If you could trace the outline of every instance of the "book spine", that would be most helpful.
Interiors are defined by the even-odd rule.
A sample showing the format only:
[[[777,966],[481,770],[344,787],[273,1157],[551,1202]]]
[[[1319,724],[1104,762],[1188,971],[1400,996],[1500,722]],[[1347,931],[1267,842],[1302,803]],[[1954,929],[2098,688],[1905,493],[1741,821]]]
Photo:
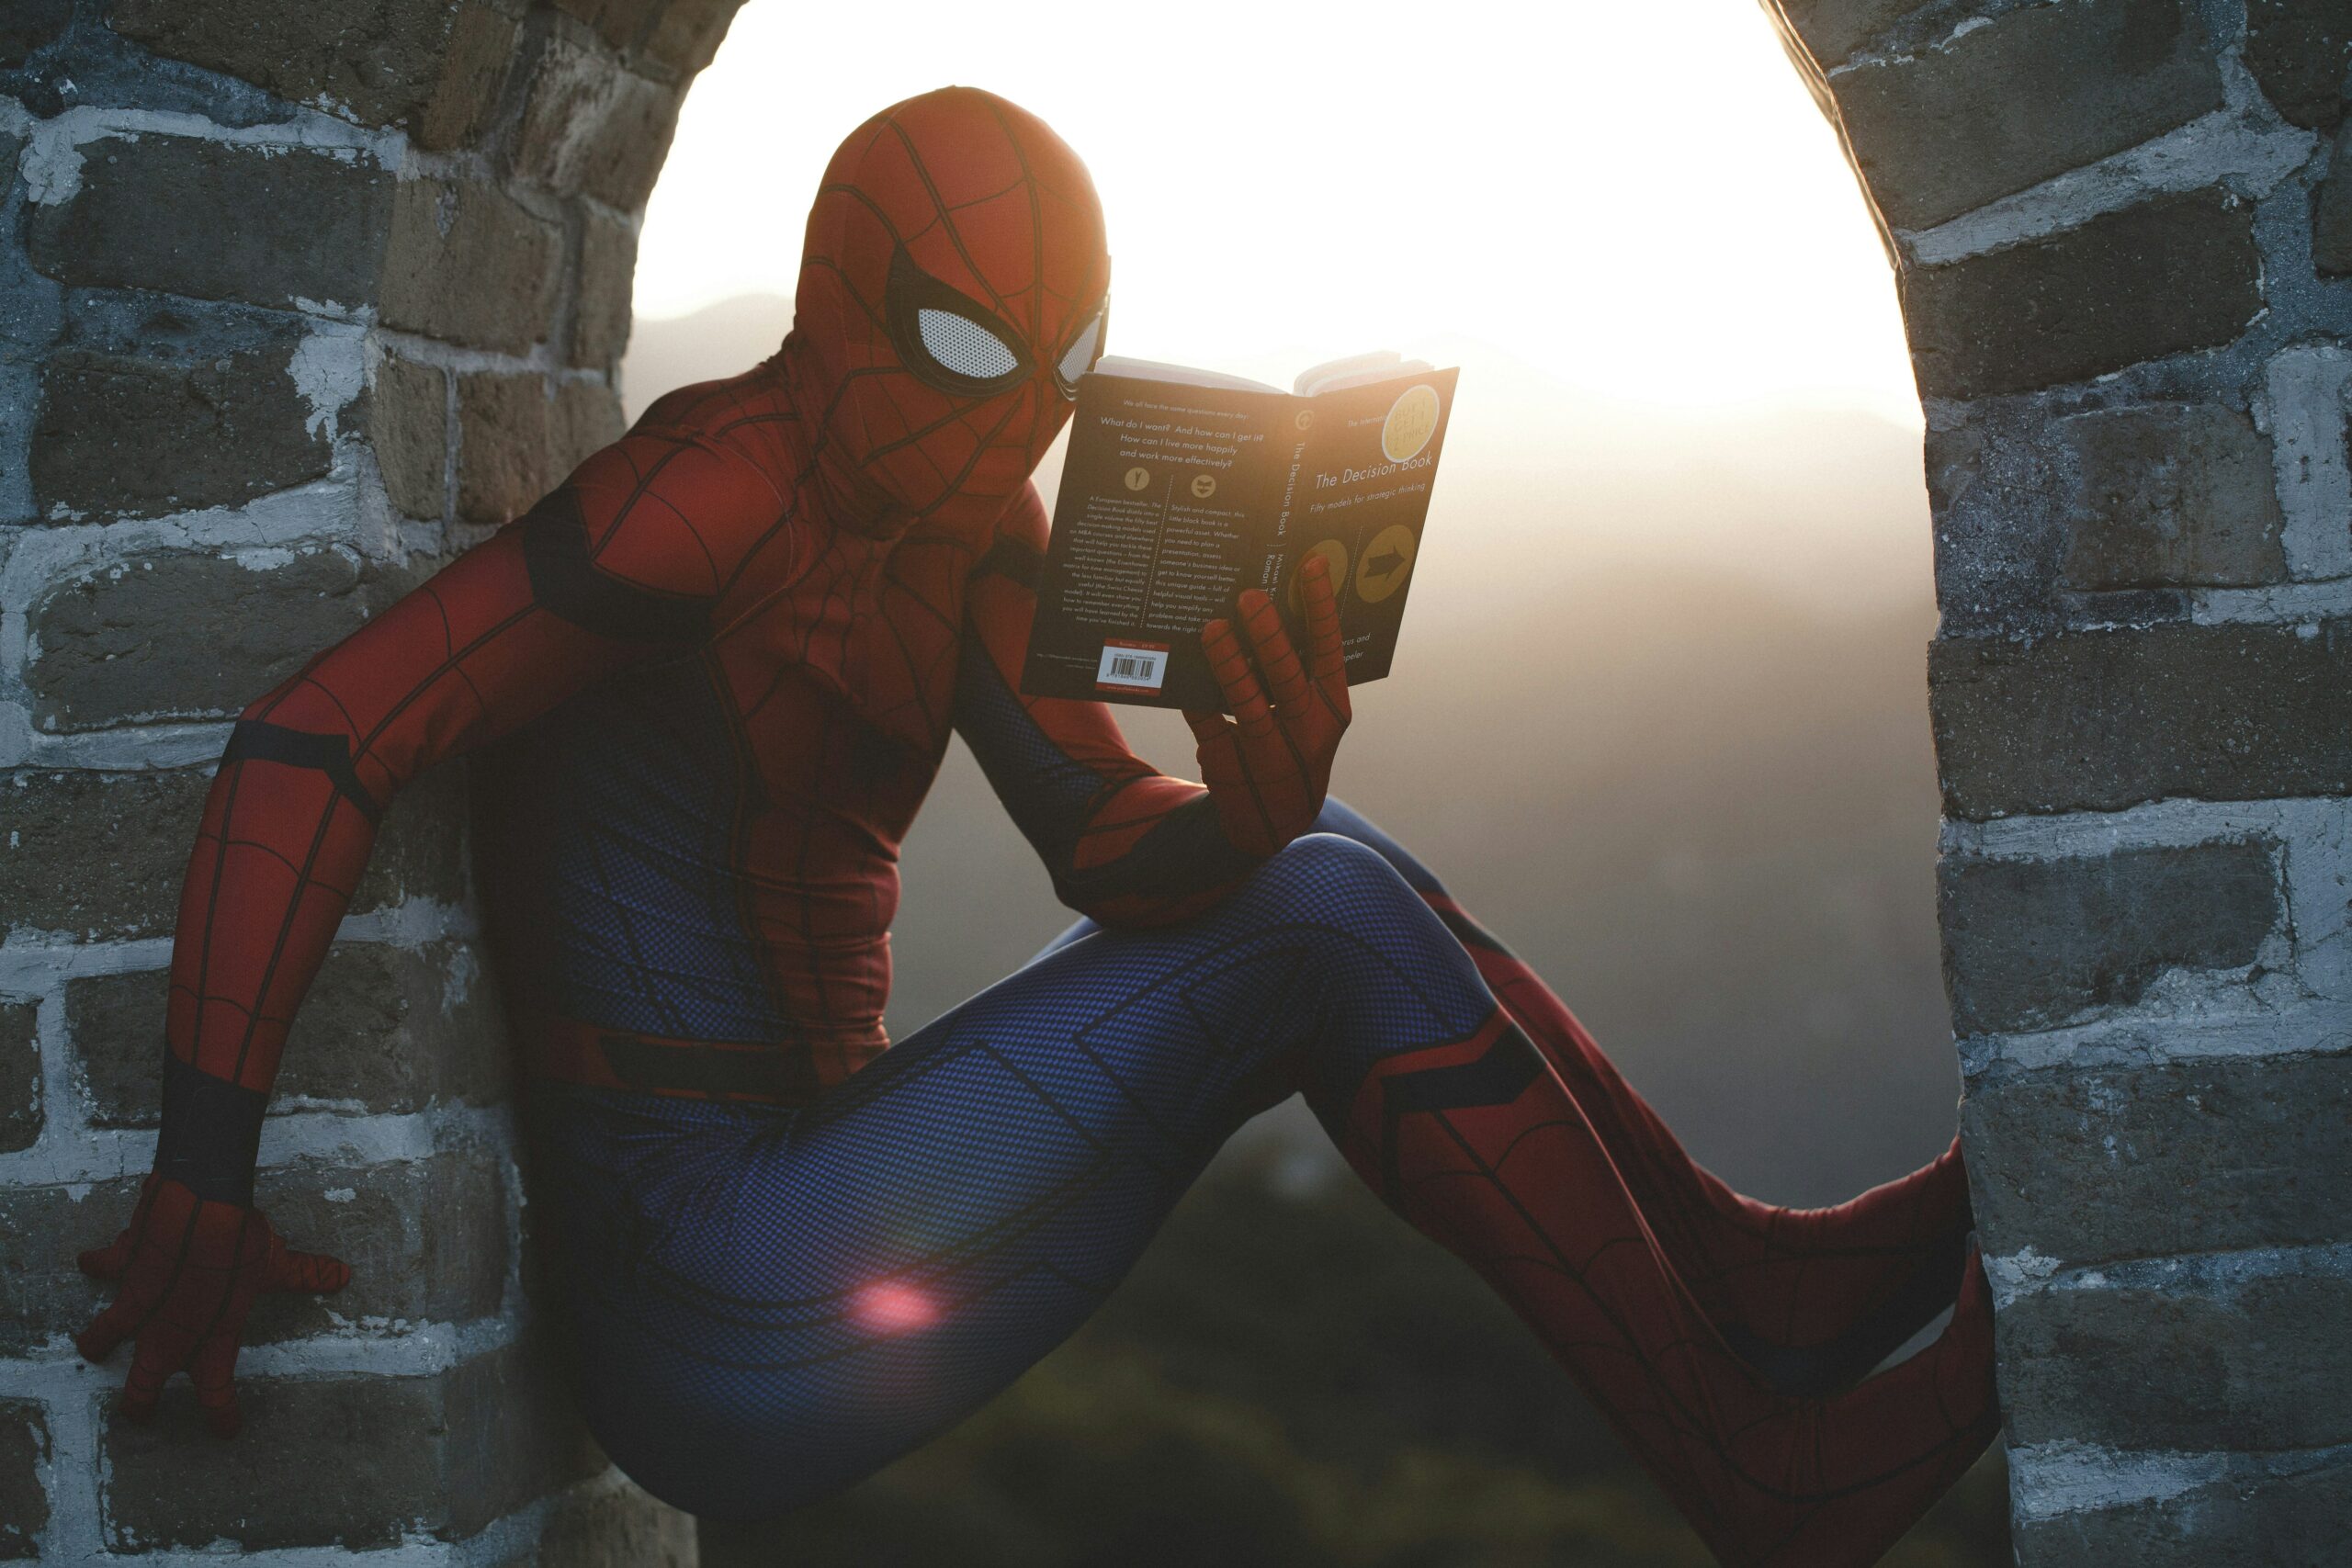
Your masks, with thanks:
[[[1279,604],[1283,603],[1293,548],[1292,525],[1297,508],[1314,418],[1312,400],[1293,395],[1285,397],[1273,438],[1269,441],[1269,490],[1262,559],[1257,580],[1258,585]]]

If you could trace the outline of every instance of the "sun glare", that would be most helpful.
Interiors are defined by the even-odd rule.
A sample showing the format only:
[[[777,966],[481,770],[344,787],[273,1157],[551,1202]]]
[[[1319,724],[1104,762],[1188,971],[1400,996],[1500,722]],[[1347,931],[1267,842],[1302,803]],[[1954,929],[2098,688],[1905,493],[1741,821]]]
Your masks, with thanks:
[[[1888,270],[1854,179],[1755,0],[1657,0],[1638,6],[1317,6],[1216,3],[1174,8],[1038,4],[1012,12],[960,5],[816,8],[752,0],[689,97],[645,224],[635,299],[641,316],[675,317],[736,295],[792,292],[807,203],[831,149],[849,128],[887,102],[950,82],[989,87],[1053,124],[1089,163],[1107,209],[1114,265],[1116,352],[1273,376],[1374,345],[1464,359],[1487,344],[1581,393],[1625,402],[1694,405],[1782,402],[1863,409],[1916,426],[1919,417]]]

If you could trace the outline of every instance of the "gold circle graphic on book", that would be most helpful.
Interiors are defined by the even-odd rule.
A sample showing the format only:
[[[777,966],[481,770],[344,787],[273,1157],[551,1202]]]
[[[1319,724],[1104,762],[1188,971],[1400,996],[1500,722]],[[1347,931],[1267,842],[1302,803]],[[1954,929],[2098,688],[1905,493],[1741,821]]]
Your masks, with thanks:
[[[1347,580],[1348,562],[1346,549],[1339,540],[1327,538],[1315,544],[1297,563],[1302,570],[1307,558],[1318,556],[1324,558],[1329,581],[1336,593]],[[1294,570],[1288,589],[1289,604],[1294,613],[1301,616],[1305,615],[1304,581],[1301,571]]]
[[[1139,466],[1129,468],[1124,477],[1124,481],[1127,490],[1140,491],[1149,483],[1150,476],[1147,468]]]
[[[1202,474],[1193,478],[1190,487],[1191,493],[1195,499],[1205,500],[1213,496],[1217,489],[1217,482],[1213,475]]]
[[[1315,419],[1314,410],[1310,409],[1301,409],[1295,417],[1295,424],[1298,430],[1305,431],[1311,427]]]
[[[1405,462],[1419,454],[1434,434],[1440,412],[1439,397],[1432,386],[1418,383],[1400,395],[1386,415],[1382,431],[1382,453],[1391,462]]]
[[[1359,595],[1367,603],[1378,603],[1398,591],[1409,577],[1418,544],[1413,531],[1403,524],[1390,525],[1374,537],[1358,563],[1355,584]]]

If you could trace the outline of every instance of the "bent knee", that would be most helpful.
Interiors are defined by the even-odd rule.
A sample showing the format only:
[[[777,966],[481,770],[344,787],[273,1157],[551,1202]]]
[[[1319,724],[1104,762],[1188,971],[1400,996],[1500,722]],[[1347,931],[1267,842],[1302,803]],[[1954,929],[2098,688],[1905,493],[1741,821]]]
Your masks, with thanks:
[[[1314,913],[1336,912],[1365,905],[1389,907],[1400,899],[1419,903],[1417,896],[1378,850],[1354,838],[1319,831],[1297,837],[1261,865],[1253,879],[1253,888],[1287,908]]]

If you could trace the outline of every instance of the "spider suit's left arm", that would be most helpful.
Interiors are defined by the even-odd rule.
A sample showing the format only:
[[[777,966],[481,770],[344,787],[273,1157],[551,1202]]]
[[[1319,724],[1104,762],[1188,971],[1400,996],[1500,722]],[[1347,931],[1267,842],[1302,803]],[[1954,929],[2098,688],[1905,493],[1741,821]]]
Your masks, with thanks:
[[[1106,705],[1025,695],[1018,692],[1047,534],[1044,506],[1033,485],[1016,500],[969,583],[955,721],[1014,821],[1044,860],[1062,902],[1106,926],[1166,924],[1188,918],[1219,902],[1264,859],[1310,829],[1324,802],[1333,757],[1350,715],[1335,608],[1322,579],[1309,580],[1311,646],[1303,663],[1263,594],[1244,595],[1238,626],[1216,621],[1204,630],[1207,650],[1233,714],[1186,713],[1196,737],[1204,784],[1168,777],[1131,752]]]

